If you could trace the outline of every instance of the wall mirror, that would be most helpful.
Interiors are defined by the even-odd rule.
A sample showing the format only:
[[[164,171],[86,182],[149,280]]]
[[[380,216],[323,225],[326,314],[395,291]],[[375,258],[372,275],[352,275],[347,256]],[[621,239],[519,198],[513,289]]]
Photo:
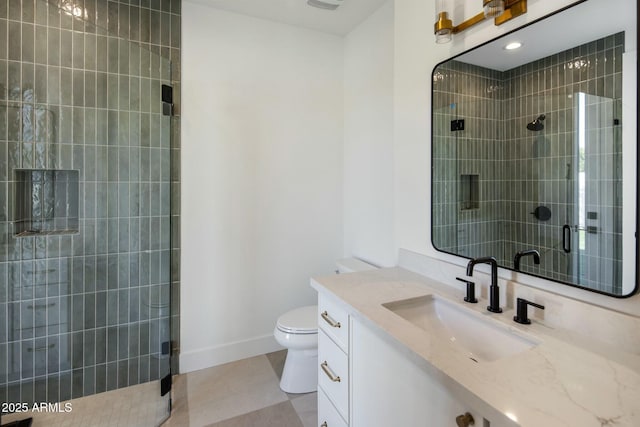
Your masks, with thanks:
[[[440,251],[464,257],[494,256],[502,267],[617,297],[631,296],[636,290],[637,158],[637,17],[635,0],[583,1],[439,64],[432,72],[432,243]],[[507,45],[518,42],[521,47],[509,50]],[[614,8],[617,19],[606,19]]]

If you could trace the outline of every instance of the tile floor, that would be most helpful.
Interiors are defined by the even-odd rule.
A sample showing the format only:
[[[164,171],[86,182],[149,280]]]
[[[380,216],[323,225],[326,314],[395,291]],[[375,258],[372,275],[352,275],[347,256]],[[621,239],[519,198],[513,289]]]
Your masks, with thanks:
[[[181,375],[175,375],[172,394],[173,406],[171,417],[161,426],[166,427],[313,427],[317,425],[317,393],[299,394],[287,394],[280,390],[279,383],[286,354],[283,350]],[[157,381],[73,400],[73,411],[69,413],[49,413],[33,414],[33,427],[156,427],[166,415],[166,400],[158,398],[159,385]],[[26,414],[14,414],[2,417],[2,424],[24,418]]]
[[[173,409],[171,417],[162,427],[312,427],[317,425],[317,393],[299,394],[286,394],[279,389],[279,381],[287,352],[284,350],[174,377],[173,391]]]

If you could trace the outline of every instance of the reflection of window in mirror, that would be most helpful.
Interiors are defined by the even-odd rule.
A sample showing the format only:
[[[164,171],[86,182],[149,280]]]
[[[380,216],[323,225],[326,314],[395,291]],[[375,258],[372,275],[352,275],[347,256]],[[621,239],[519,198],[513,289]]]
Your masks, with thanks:
[[[625,32],[618,29],[598,38],[589,38],[558,51],[555,43],[542,41],[540,35],[547,30],[535,31],[536,25],[545,23],[546,19],[511,35],[495,41],[440,64],[434,69],[432,79],[432,238],[435,249],[466,257],[495,256],[504,268],[511,268],[514,253],[534,248],[540,252],[540,265],[535,265],[532,259],[523,259],[520,270],[526,273],[616,296],[630,295],[636,282],[625,288],[623,264],[623,158],[622,125],[623,93],[626,104],[635,105],[635,94],[623,91],[623,58],[625,51]],[[504,50],[503,45],[522,35],[524,49],[545,45],[546,53],[515,64],[513,54]],[[635,259],[625,258],[629,271],[634,271]],[[463,130],[453,127],[456,122],[464,122]],[[626,182],[627,186],[635,187],[635,182]],[[534,215],[542,210],[549,215]]]

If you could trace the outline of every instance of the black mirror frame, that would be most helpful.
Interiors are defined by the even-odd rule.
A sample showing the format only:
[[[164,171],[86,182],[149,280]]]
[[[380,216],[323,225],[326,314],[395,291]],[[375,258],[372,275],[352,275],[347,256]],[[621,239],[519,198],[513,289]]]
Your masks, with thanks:
[[[637,168],[640,164],[640,145],[637,140],[640,135],[640,115],[636,122],[636,203],[635,220],[636,228],[634,232],[635,244],[635,275],[634,280],[635,284],[633,289],[630,293],[623,295],[618,295],[587,287],[574,283],[554,279],[544,276],[518,271],[519,274],[524,274],[595,293],[619,299],[629,298],[637,294],[640,289],[640,285],[638,279],[640,276],[640,239],[638,239],[638,229],[640,229],[640,217],[639,213],[640,209],[640,175]],[[474,47],[438,63],[431,72],[431,111],[432,115],[431,138],[431,175],[431,183],[430,207],[433,207],[434,199],[434,169],[432,164],[434,156],[434,143],[433,116],[434,106],[433,102],[434,84],[434,76],[438,67],[467,53],[473,51],[522,29],[535,24],[552,16],[559,14],[589,0],[582,0],[575,3],[571,4],[514,29],[497,37],[493,38]],[[431,210],[430,242],[432,246],[436,251],[456,256],[461,258],[470,259],[469,257],[439,249],[434,243],[433,238],[434,221],[433,216],[433,210]],[[640,85],[636,84],[636,115],[638,115],[639,100],[640,92]],[[508,270],[515,271],[514,269],[504,266],[499,266],[500,268]],[[640,8],[637,8],[636,27],[637,29],[638,15],[640,12]],[[636,70],[638,70],[638,60],[636,55]],[[637,37],[640,37],[640,33],[637,33]]]

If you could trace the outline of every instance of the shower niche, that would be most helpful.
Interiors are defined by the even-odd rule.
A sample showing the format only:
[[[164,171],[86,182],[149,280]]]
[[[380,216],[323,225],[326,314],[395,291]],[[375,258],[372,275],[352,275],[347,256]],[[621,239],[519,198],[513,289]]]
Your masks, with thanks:
[[[459,179],[460,185],[460,210],[468,210],[479,209],[479,174],[461,174]]]
[[[15,169],[15,192],[14,217],[15,237],[24,237],[38,235],[49,235],[74,234],[79,232],[78,208],[79,204],[79,170],[30,169]]]

